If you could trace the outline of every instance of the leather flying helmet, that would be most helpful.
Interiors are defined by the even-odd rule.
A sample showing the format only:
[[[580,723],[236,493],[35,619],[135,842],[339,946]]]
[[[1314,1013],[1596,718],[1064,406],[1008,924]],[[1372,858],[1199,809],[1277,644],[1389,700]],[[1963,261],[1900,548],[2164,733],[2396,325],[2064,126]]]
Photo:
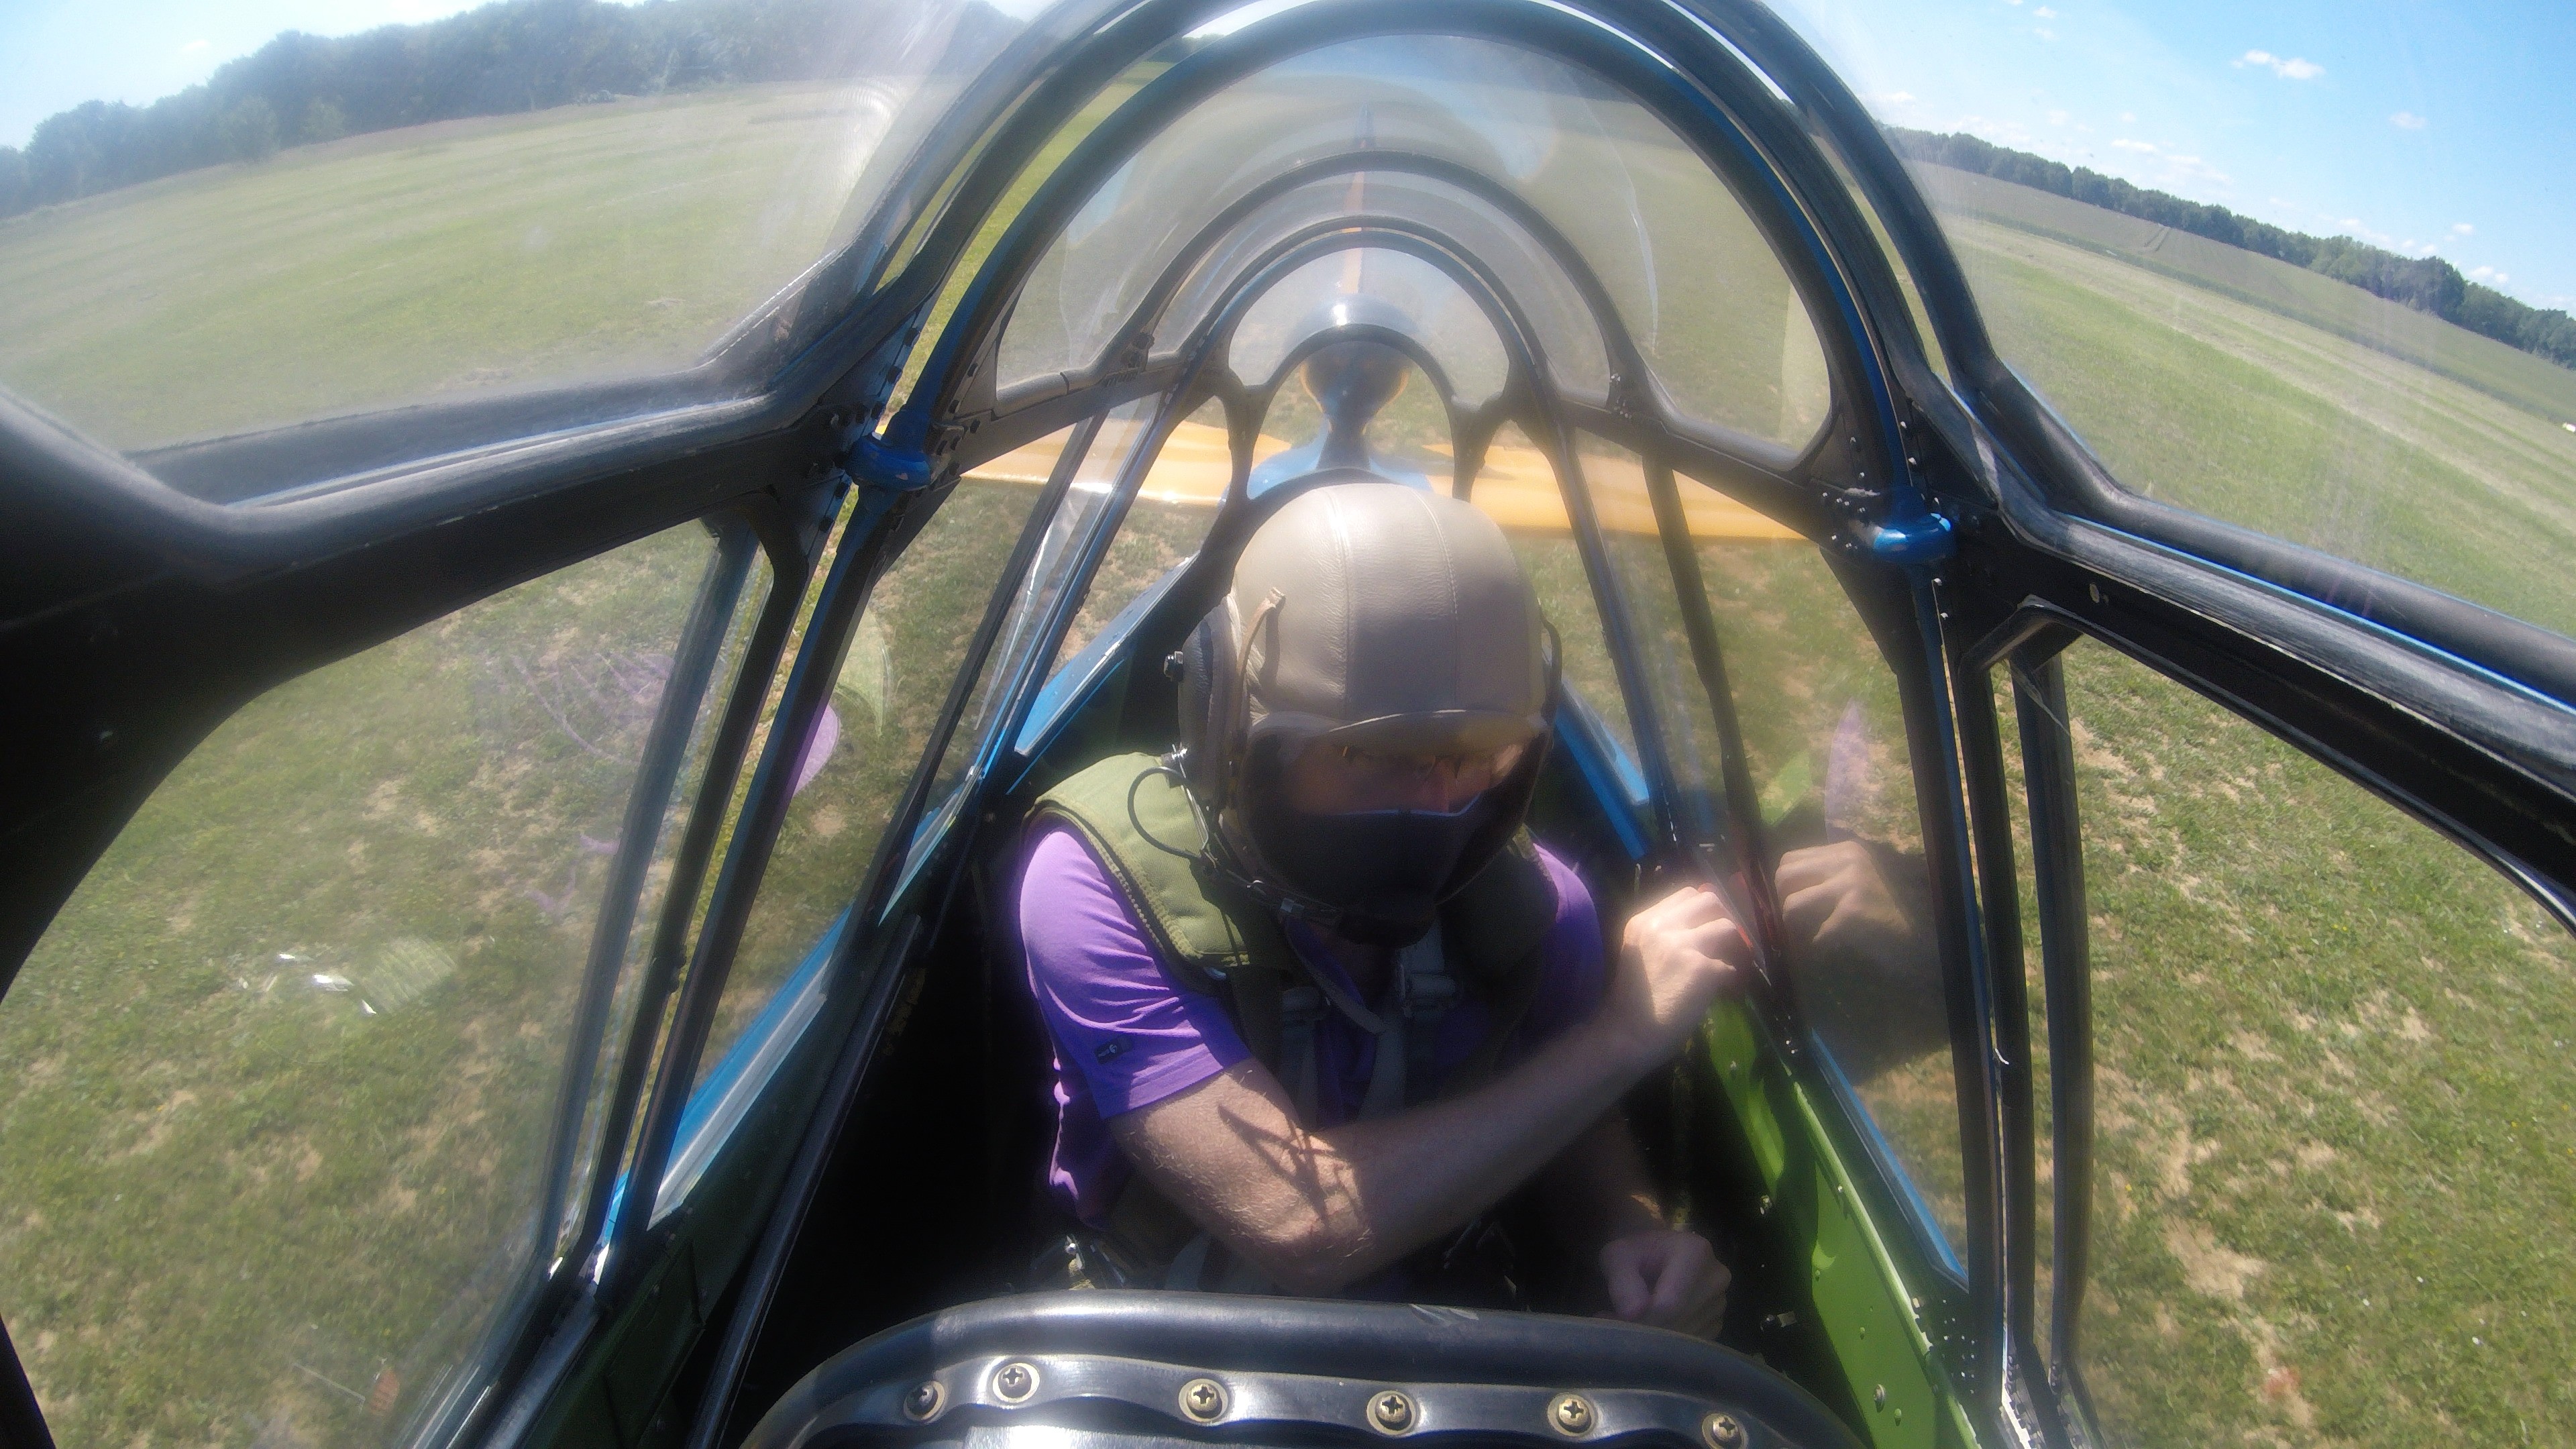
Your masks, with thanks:
[[[1358,481],[1318,487],[1281,507],[1245,544],[1226,597],[1200,623],[1182,654],[1183,776],[1209,823],[1210,862],[1273,906],[1361,940],[1405,945],[1428,931],[1442,902],[1469,883],[1521,827],[1555,707],[1555,660],[1535,598],[1501,529],[1470,504],[1397,483]],[[1319,748],[1365,759],[1479,759],[1518,750],[1510,770],[1469,800],[1332,811],[1299,808],[1288,781],[1301,756]]]

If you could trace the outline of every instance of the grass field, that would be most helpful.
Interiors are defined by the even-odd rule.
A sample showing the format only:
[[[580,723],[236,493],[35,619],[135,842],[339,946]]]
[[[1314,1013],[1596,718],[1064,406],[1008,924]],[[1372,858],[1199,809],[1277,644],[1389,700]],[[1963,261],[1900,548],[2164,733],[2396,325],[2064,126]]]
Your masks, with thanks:
[[[2030,379],[2128,485],[2146,494],[2385,569],[2562,632],[2576,633],[2576,593],[2564,586],[2563,561],[2576,554],[2576,432],[2576,374],[2286,264],[2169,233],[2144,264],[2073,233],[2074,213],[2093,213],[2104,232],[2146,224],[1978,177],[1980,208],[1943,216],[2002,356]],[[1932,167],[1931,194],[1946,198],[1955,175]],[[2018,191],[2019,212],[1997,199]]]
[[[289,150],[262,166],[197,171],[0,221],[0,382],[114,447],[133,449],[444,394],[679,367],[825,251],[881,126],[873,87],[767,86],[444,123]]]
[[[667,656],[704,544],[675,534],[512,592],[270,694],[225,726],[118,841],[0,1009],[0,1309],[64,1443],[322,1443],[382,1438],[428,1393],[539,1237],[528,1218],[570,991],[654,660]],[[2200,700],[2104,656],[2070,661],[2091,869],[2104,1143],[2087,1367],[2115,1445],[2569,1442],[2576,1177],[2576,954],[2523,897],[2450,846]],[[426,395],[682,361],[819,251],[855,172],[846,92],[766,88],[463,123],[291,151],[266,167],[197,173],[0,223],[0,381],[117,446],[134,447]],[[2395,570],[2559,629],[2576,629],[2563,563],[2576,539],[2576,377],[2275,263],[1935,178],[1997,342],[2133,487]],[[726,1001],[710,1063],[824,932],[872,851],[1035,491],[968,483],[881,586],[840,677],[829,747],[795,804]],[[1910,783],[1887,670],[1813,549],[1750,539],[1707,542],[1702,552],[1766,811],[1910,849]],[[1691,259],[1651,301],[1654,356],[1727,422],[1786,437],[1808,416],[1796,329],[1723,206],[1670,155],[1618,128],[1570,143],[1536,184],[1577,195],[1615,158],[1655,236]],[[1953,1105],[1938,1053],[1882,1051],[1858,1089],[1945,1223],[1959,1198]],[[1570,543],[1533,532],[1522,553],[1568,643],[1567,674],[1623,735],[1631,729]],[[1070,650],[1197,541],[1203,511],[1141,504],[1080,611]],[[1710,740],[1651,549],[1613,547],[1658,658],[1657,697],[1677,738]],[[1399,404],[1395,443],[1427,452],[1435,423],[1418,390]],[[1837,1044],[1857,1061],[1885,1043],[1863,1014]],[[1301,441],[1312,420],[1293,395],[1271,432]],[[1586,245],[1628,244],[1605,210]]]
[[[2562,1372],[2576,1322],[2576,944],[2515,886],[2420,825],[2243,721],[2097,645],[2066,656],[2092,928],[2098,1155],[2083,1363],[2114,1444],[2558,1444],[2576,1434],[2576,1393]]]
[[[2084,1363],[2113,1443],[2563,1443],[2576,1436],[2576,1399],[2557,1372],[2576,1337],[2564,1306],[2576,1290],[2576,946],[2517,889],[2437,836],[2210,703],[2089,645],[2068,656],[2095,963],[2099,1165]],[[2001,183],[1927,167],[1923,177],[1975,286],[1997,345],[2134,489],[2372,564],[2565,632],[2576,629],[2564,568],[2576,533],[2576,374],[2287,265]]]
[[[537,581],[271,692],[226,722],[165,784],[90,875],[25,966],[0,1013],[0,1308],[60,1443],[344,1443],[383,1438],[425,1400],[533,1259],[554,1247],[554,1224],[534,1222],[571,1008],[638,752],[709,549],[694,524]]]

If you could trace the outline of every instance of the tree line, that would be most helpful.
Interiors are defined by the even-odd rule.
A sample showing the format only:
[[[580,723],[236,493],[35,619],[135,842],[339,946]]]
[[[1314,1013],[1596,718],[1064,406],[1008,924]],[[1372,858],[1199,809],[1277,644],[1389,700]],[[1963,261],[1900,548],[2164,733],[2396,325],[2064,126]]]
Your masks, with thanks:
[[[221,67],[205,82],[142,107],[93,100],[43,120],[24,149],[0,147],[0,217],[194,169],[228,163],[259,163],[285,147],[448,119],[540,109],[584,101],[732,83],[823,79],[870,74],[888,36],[931,19],[924,0],[856,6],[844,0],[651,0],[631,6],[588,0],[503,0],[443,20],[330,39],[292,31]],[[977,0],[957,17],[939,69],[962,69],[988,58],[1019,24]]]
[[[2197,202],[1965,135],[1887,127],[1892,145],[1905,158],[1978,173],[2142,219],[2280,260],[2350,284],[2564,366],[2576,368],[2576,321],[2564,310],[2535,308],[2465,277],[2447,259],[2403,255],[2344,236],[2318,237],[2259,222],[2222,207]]]

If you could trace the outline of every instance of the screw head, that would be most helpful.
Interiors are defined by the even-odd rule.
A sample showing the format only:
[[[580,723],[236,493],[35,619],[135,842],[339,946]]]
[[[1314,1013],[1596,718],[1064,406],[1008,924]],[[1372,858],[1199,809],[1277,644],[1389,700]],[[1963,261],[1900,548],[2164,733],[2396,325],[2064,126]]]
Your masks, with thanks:
[[[937,1379],[925,1379],[911,1388],[903,1399],[903,1411],[907,1417],[917,1422],[926,1421],[936,1416],[944,1406],[945,1388]]]
[[[1202,1377],[1187,1382],[1179,1392],[1179,1405],[1185,1417],[1202,1424],[1215,1422],[1223,1417],[1228,1408],[1228,1397],[1223,1385],[1210,1378]]]
[[[1703,1437],[1710,1449],[1739,1449],[1747,1441],[1742,1423],[1731,1414],[1722,1411],[1709,1414],[1702,1422]]]
[[[1033,1396],[1038,1386],[1039,1378],[1036,1368],[1028,1363],[1015,1361],[1004,1365],[995,1373],[992,1384],[995,1397],[1005,1404],[1015,1405],[1025,1402]]]
[[[1884,1384],[1874,1385],[1873,1406],[1879,1409],[1884,1409],[1887,1401],[1887,1392]]]
[[[1567,1436],[1579,1436],[1589,1433],[1597,1423],[1596,1411],[1588,1399],[1578,1394],[1566,1393],[1555,1397],[1549,1405],[1547,1419],[1552,1428]]]
[[[1368,1403],[1367,1418],[1370,1426],[1380,1432],[1391,1435],[1400,1435],[1412,1429],[1417,1421],[1416,1407],[1409,1395],[1397,1390],[1384,1390],[1373,1395]]]

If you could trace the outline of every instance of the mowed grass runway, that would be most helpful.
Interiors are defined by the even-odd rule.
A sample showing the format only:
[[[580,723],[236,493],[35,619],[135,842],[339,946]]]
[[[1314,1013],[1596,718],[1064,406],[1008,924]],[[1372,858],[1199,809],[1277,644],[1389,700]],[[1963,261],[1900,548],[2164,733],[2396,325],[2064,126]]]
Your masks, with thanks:
[[[0,381],[110,445],[131,449],[465,391],[681,366],[825,251],[882,122],[885,97],[871,87],[766,86],[437,124],[286,151],[264,165],[193,172],[0,222]]]
[[[108,854],[0,1010],[0,1308],[64,1442],[336,1443],[387,1436],[427,1396],[497,1290],[477,1272],[523,1233],[573,967],[636,723],[634,689],[674,627],[701,555],[675,537],[518,592],[272,694],[229,724]],[[2523,896],[2444,842],[2198,698],[2104,655],[2069,660],[2092,880],[2103,1147],[2088,1363],[2115,1444],[2576,1441],[2566,1302],[2576,1299],[2576,952]],[[682,363],[827,246],[864,150],[851,141],[868,98],[828,88],[764,88],[451,124],[288,152],[265,166],[197,173],[0,223],[0,382],[115,446],[136,448],[431,395]],[[1951,224],[1999,344],[2133,487],[2372,563],[2563,630],[2576,630],[2576,442],[2552,411],[2560,381],[2290,278],[2212,273],[2206,258],[2107,255],[2089,220],[1988,198]],[[833,910],[915,752],[973,609],[1026,508],[1016,492],[967,491],[914,546],[844,677],[843,745],[800,801],[742,984],[778,979]],[[1851,699],[1878,708],[1867,640],[1798,545],[1712,543],[1704,552],[1763,780],[1787,790],[1822,773]],[[1939,1201],[1945,1096],[1916,1072],[1872,1099]],[[1155,560],[1188,545],[1193,523],[1139,517]],[[1579,579],[1547,577],[1579,620]]]

